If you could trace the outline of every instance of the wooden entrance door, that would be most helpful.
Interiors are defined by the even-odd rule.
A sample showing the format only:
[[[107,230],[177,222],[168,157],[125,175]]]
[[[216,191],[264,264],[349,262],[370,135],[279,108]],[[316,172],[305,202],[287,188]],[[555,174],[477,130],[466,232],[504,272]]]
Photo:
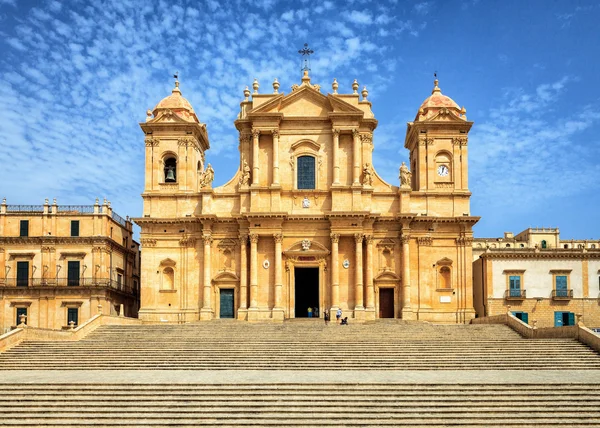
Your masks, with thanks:
[[[394,318],[394,288],[379,288],[379,318]]]
[[[220,289],[220,318],[234,318],[234,289]]]

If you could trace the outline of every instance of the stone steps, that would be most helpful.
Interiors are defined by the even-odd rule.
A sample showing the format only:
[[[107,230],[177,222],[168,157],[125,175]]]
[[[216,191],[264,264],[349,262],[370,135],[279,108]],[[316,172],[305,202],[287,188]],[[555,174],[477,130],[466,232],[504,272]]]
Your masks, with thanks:
[[[162,384],[131,385],[127,384],[0,384],[0,426],[94,426],[98,427],[157,426],[363,426],[367,427],[382,426],[485,426],[490,427],[513,426],[600,426],[600,384],[504,384],[500,385],[410,384],[363,383],[359,384],[321,384],[291,383],[286,384],[188,384],[184,385]]]

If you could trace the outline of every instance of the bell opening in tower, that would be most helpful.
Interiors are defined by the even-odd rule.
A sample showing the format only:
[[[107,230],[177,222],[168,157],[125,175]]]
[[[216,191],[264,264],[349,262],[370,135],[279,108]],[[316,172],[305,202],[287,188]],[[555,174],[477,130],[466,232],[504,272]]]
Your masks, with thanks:
[[[296,267],[294,270],[295,282],[295,318],[319,317],[319,267],[314,267],[300,268]],[[309,314],[309,308],[311,308],[310,315]]]

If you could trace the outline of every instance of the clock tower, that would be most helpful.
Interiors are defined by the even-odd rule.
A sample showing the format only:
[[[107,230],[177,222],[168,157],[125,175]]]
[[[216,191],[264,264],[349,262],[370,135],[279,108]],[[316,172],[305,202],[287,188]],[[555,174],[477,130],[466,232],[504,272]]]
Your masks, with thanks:
[[[412,173],[411,187],[414,195],[423,195],[425,203],[419,209],[421,215],[456,216],[464,215],[470,212],[469,204],[470,192],[468,188],[468,133],[473,123],[467,120],[465,107],[461,108],[449,97],[442,94],[436,78],[432,94],[421,105],[414,121],[408,123],[405,146],[410,151],[410,165]]]

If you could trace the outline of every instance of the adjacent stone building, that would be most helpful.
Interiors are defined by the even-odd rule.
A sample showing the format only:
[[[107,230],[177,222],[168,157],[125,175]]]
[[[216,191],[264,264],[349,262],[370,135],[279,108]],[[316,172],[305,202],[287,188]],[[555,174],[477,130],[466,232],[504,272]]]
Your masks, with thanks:
[[[573,325],[577,320],[576,316],[580,314],[584,323],[591,327],[600,327],[600,241],[574,240],[560,240],[559,228],[530,228],[518,234],[505,233],[503,238],[476,238],[473,243],[473,266],[475,305],[478,316],[488,316],[500,314],[509,310],[522,320],[531,324],[535,321],[538,327]]]
[[[132,223],[115,213],[107,201],[86,206],[58,205],[55,199],[51,205],[47,199],[43,205],[8,205],[3,199],[0,209],[0,334],[19,324],[22,314],[29,326],[60,329],[81,324],[99,312],[136,317],[139,306],[139,277],[140,261],[139,244],[133,240]]]
[[[410,165],[399,165],[399,183],[386,183],[373,168],[372,153],[377,143],[372,134],[377,125],[365,87],[359,94],[359,84],[355,80],[350,93],[340,94],[335,79],[327,95],[305,70],[300,84],[295,84],[287,95],[279,91],[280,84],[275,80],[269,93],[260,93],[258,81],[246,90],[235,125],[239,133],[239,168],[234,177],[221,187],[212,187],[214,172],[206,158],[210,145],[206,124],[201,123],[190,103],[182,95],[177,81],[171,95],[159,102],[140,126],[145,134],[146,162],[143,216],[134,219],[141,227],[142,258],[140,318],[146,321],[182,322],[226,318],[254,321],[307,317],[309,306],[315,316],[342,308],[344,315],[361,321],[387,317],[404,319],[467,323],[474,315],[472,280],[472,226],[479,220],[470,213],[470,192],[468,186],[468,133],[473,123],[466,119],[466,111],[441,92],[436,79],[432,94],[421,105],[413,122],[408,123],[404,147],[409,151]]]

